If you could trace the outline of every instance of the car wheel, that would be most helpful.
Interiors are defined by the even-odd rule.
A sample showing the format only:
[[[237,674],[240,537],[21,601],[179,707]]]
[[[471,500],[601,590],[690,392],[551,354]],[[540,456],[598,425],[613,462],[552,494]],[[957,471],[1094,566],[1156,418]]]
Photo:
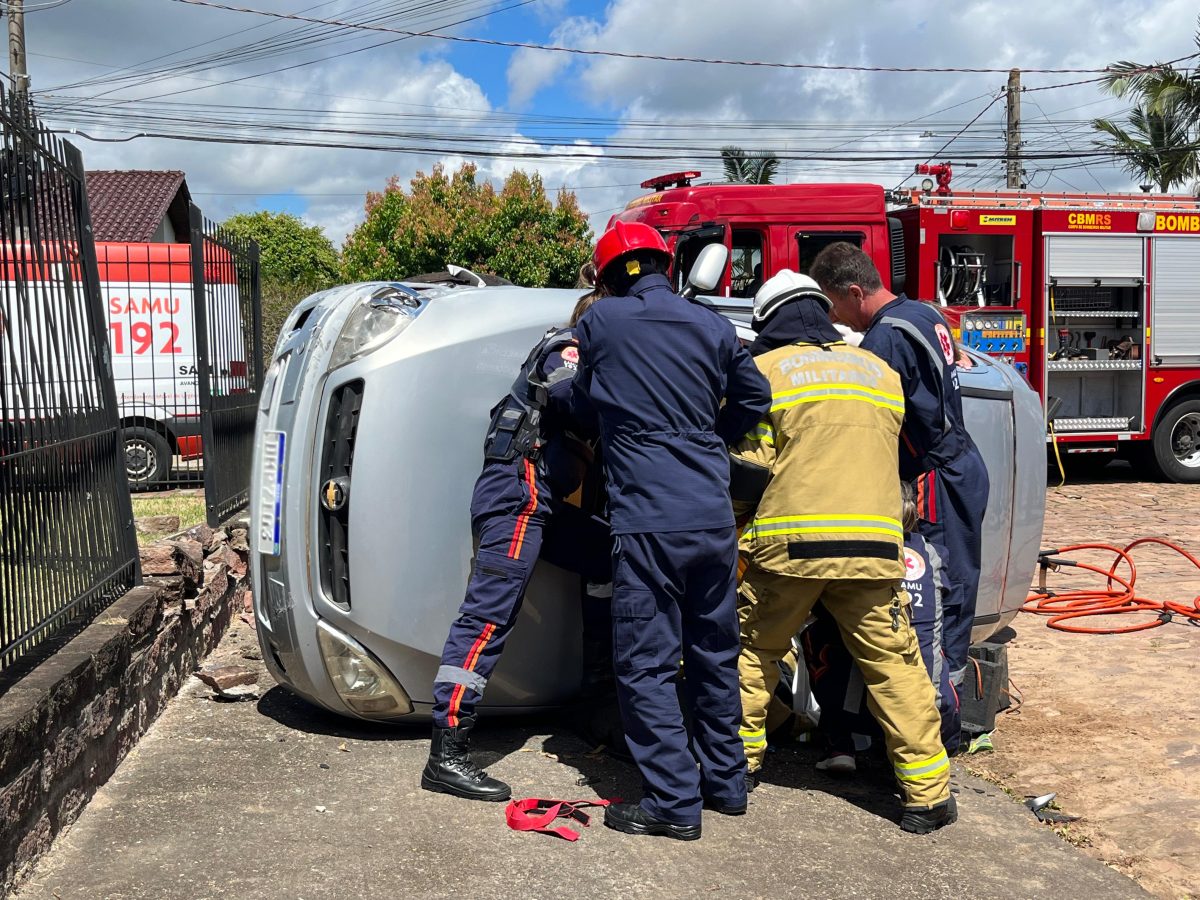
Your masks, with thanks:
[[[168,480],[173,453],[165,437],[158,432],[142,426],[134,426],[123,429],[124,454],[127,477],[132,489],[146,489],[161,485]]]
[[[1189,400],[1170,408],[1162,417],[1155,429],[1153,436],[1154,460],[1165,478],[1176,483],[1200,483],[1200,400]]]

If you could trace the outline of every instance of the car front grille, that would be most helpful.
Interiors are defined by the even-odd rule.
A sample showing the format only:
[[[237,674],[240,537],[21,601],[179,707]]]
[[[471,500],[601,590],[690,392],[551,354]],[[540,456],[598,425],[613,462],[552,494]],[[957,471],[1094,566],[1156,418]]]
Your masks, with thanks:
[[[319,541],[321,584],[326,596],[348,610],[351,604],[351,588],[349,568],[348,525],[351,499],[349,489],[357,428],[363,400],[364,381],[354,380],[338,387],[333,392],[327,414],[322,450],[318,503],[319,517]],[[331,508],[330,500],[336,497],[340,486],[344,491],[344,501],[340,507]]]

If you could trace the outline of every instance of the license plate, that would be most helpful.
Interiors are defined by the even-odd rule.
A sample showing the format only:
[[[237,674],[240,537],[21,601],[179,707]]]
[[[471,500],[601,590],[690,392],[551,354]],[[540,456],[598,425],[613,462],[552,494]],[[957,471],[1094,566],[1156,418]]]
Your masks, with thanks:
[[[263,439],[261,465],[261,495],[259,499],[258,549],[261,554],[278,555],[280,550],[281,511],[283,495],[283,479],[286,436],[282,431],[265,431]]]

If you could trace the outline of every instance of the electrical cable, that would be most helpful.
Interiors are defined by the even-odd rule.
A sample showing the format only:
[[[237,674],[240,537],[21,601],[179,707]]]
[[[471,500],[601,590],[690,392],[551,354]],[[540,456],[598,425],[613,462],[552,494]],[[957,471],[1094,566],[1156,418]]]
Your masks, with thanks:
[[[204,0],[172,0],[174,2],[229,11],[332,26],[398,33],[412,37],[423,37],[447,41],[508,48],[537,50],[591,56],[643,60],[803,70],[908,73],[967,73],[1006,74],[1010,69],[971,67],[892,67],[739,60],[715,58],[673,56],[591,49],[453,35],[431,31],[419,32],[376,25],[357,24],[335,19],[328,19],[235,6]],[[1055,74],[1111,73],[1110,67],[1098,68],[1023,68],[1024,73]],[[1121,74],[1132,74],[1151,71],[1200,55],[1195,53],[1170,62],[1148,66]]]
[[[47,2],[31,5],[23,5],[22,12],[34,12],[52,9],[65,5],[72,0],[49,0]],[[10,3],[0,3],[0,12],[8,12],[10,8]]]
[[[936,151],[928,156],[922,164],[926,164],[931,160],[940,155],[957,139],[977,121],[1004,95],[1004,91],[1000,91],[995,94],[987,105],[971,120]],[[899,190],[903,185],[915,172],[908,175],[897,184],[894,190]]]
[[[1200,560],[1178,545],[1165,539],[1148,537],[1136,540],[1122,548],[1100,543],[1083,543],[1041,552],[1039,556],[1041,575],[1037,591],[1032,592],[1022,607],[1022,611],[1047,617],[1047,626],[1064,632],[1094,634],[1121,634],[1152,629],[1179,619],[1200,627],[1200,595],[1189,605],[1173,601],[1158,601],[1137,595],[1136,586],[1137,572],[1130,552],[1136,547],[1150,545],[1162,546],[1182,556],[1200,570]],[[1056,571],[1065,567],[1074,567],[1106,577],[1106,588],[1078,589],[1057,593],[1045,588],[1045,577],[1048,570]],[[1128,613],[1154,613],[1156,618],[1124,626],[1089,626],[1069,623],[1082,618]],[[1061,558],[1060,554],[1075,553],[1080,551],[1111,553],[1116,557],[1108,569],[1075,560]],[[1127,576],[1117,574],[1122,565],[1129,570]]]

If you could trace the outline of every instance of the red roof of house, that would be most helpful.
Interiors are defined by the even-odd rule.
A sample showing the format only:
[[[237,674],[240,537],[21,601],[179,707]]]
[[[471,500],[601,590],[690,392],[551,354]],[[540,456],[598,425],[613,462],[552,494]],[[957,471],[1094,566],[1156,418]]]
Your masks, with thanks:
[[[139,170],[109,171],[87,171],[86,176],[88,198],[95,240],[114,242],[143,242],[151,240],[181,191],[185,202],[190,199],[186,186],[184,173],[180,171],[155,171]]]

